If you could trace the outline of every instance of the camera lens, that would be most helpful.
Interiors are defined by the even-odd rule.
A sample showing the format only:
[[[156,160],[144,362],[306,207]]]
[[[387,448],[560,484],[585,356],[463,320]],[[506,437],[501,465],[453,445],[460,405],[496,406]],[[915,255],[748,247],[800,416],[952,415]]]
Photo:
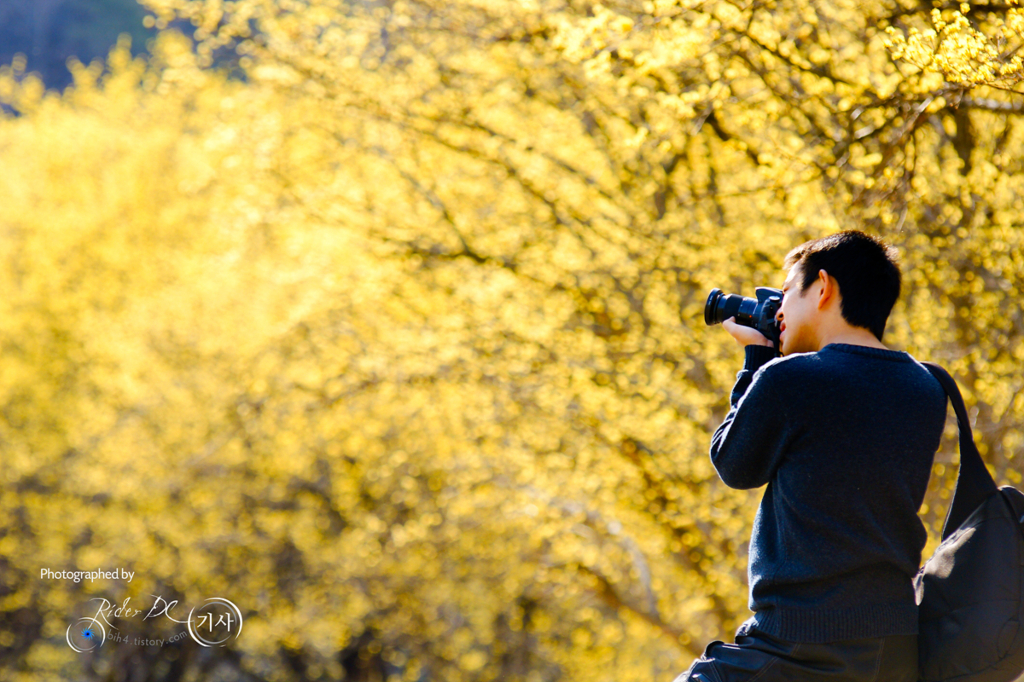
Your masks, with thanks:
[[[730,318],[736,318],[737,323],[750,326],[754,323],[753,317],[759,301],[734,294],[723,294],[721,290],[716,288],[711,291],[705,305],[704,317],[707,325],[719,324]]]
[[[717,323],[720,323],[729,318],[736,318],[737,323],[749,325],[752,320],[752,316],[757,306],[757,301],[735,294],[725,294],[719,300],[716,310]]]
[[[719,301],[722,295],[722,291],[715,287],[710,293],[706,302],[704,313],[704,317],[706,325],[714,325],[722,322],[722,319],[716,319],[717,310]]]

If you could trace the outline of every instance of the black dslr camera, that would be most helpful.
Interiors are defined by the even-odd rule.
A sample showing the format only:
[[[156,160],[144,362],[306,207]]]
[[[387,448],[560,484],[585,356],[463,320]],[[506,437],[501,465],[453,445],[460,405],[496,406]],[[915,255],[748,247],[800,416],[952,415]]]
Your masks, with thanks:
[[[707,325],[719,324],[732,317],[736,323],[756,329],[773,342],[777,357],[781,355],[779,336],[780,332],[779,325],[775,317],[782,303],[784,294],[781,290],[758,286],[755,291],[757,299],[748,298],[733,294],[724,294],[719,288],[712,289],[707,299],[704,311],[704,318]]]

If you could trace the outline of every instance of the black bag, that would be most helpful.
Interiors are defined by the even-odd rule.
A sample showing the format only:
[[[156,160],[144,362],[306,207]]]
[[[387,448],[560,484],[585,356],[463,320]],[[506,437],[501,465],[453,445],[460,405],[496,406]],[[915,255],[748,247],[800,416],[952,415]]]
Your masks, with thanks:
[[[919,675],[921,682],[1011,682],[1024,672],[1024,494],[1009,486],[998,488],[986,468],[975,445],[963,400],[954,379],[940,366],[925,361],[926,368],[939,380],[953,405],[958,420],[960,444],[960,466],[955,491],[944,522],[941,544],[915,577],[916,600],[919,606]]]

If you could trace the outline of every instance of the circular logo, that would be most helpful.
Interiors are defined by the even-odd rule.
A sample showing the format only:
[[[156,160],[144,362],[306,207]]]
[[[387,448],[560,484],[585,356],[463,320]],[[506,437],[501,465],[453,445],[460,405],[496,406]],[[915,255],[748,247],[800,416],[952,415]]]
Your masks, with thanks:
[[[66,639],[70,647],[77,652],[83,652],[90,651],[102,645],[105,640],[105,630],[102,625],[97,619],[90,617],[84,617],[68,626],[66,634]]]
[[[242,626],[242,615],[237,606],[227,599],[219,598],[208,598],[204,604],[191,610],[188,619],[188,631],[193,640],[205,647],[222,646],[229,640],[236,637],[240,634]]]

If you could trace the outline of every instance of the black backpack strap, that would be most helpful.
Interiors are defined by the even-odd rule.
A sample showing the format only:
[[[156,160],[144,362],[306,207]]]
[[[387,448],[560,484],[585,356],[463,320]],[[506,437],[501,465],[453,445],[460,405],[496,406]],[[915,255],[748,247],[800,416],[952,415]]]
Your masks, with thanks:
[[[992,494],[998,492],[997,485],[987,469],[973,440],[973,434],[961,394],[954,380],[945,369],[935,363],[924,362],[922,363],[942,385],[954,409],[958,420],[960,460],[957,483],[944,523],[941,539],[945,540],[966,520],[968,516]]]

